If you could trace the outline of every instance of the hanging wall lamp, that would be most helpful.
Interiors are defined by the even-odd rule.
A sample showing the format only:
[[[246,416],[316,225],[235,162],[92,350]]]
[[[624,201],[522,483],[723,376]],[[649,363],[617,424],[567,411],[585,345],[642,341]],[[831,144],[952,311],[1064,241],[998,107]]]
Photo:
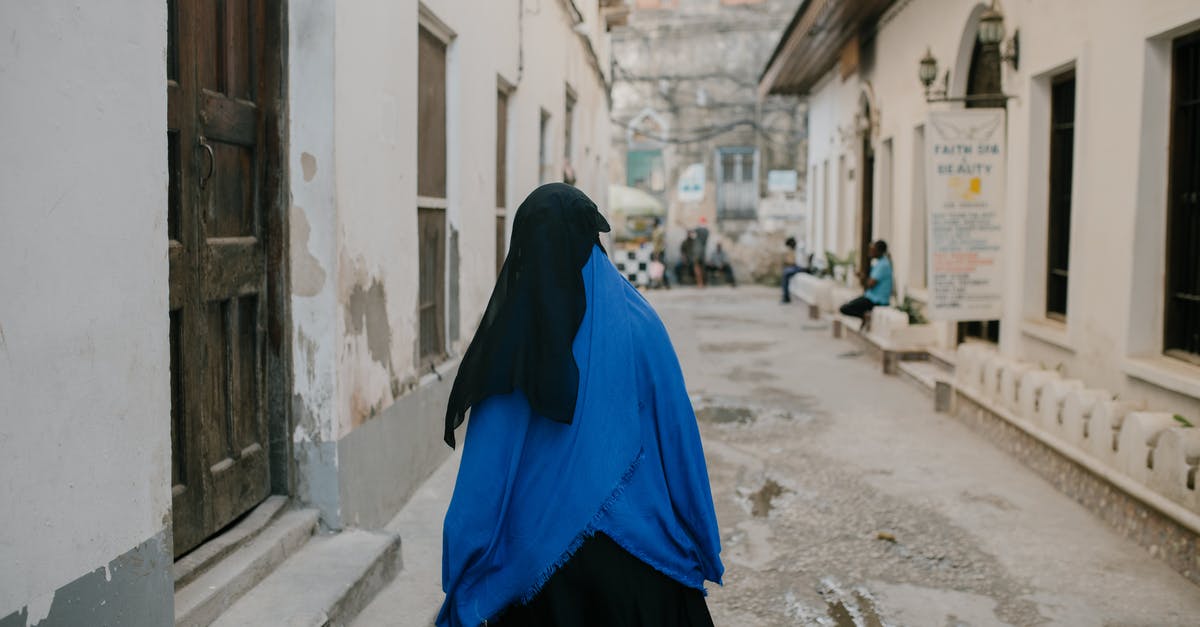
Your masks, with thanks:
[[[1003,15],[994,1],[980,16],[977,31],[978,42],[985,48],[994,48],[996,53],[996,64],[1008,62],[1015,72],[1019,67],[1019,31],[1014,31],[1013,37],[1005,41],[1006,32]],[[939,72],[937,60],[927,46],[926,54],[919,60],[918,77],[924,87],[927,102],[959,102],[1008,100],[1011,96],[1001,93],[977,94],[958,97],[948,97],[949,71],[944,72],[941,87],[933,87]],[[997,76],[1000,68],[996,67]]]

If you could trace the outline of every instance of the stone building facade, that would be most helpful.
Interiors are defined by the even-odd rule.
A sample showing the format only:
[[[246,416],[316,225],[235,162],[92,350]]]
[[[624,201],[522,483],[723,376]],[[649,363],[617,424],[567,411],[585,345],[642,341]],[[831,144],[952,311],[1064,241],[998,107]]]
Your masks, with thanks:
[[[1058,465],[1132,497],[1124,502],[1072,492],[1124,533],[1159,554],[1193,580],[1200,509],[1195,483],[1200,417],[1200,126],[1200,4],[1186,0],[1145,3],[1085,1],[865,0],[856,3],[808,2],[797,13],[762,75],[761,92],[804,95],[809,107],[810,240],[818,251],[851,258],[862,269],[864,245],[874,239],[889,240],[896,282],[895,302],[928,312],[940,301],[948,313],[922,325],[896,309],[873,311],[868,334],[881,346],[915,348],[956,369],[951,379],[965,415],[990,413],[1007,429],[1070,462]],[[836,317],[836,307],[862,290],[851,272],[843,283],[803,276],[794,284]],[[988,303],[989,320],[959,320],[952,307],[971,308],[971,298],[954,299],[958,287]],[[1008,447],[1045,470],[1024,444]],[[1162,533],[1142,519],[1165,521]],[[1051,479],[1070,493],[1073,481]]]
[[[611,182],[639,188],[656,196],[667,207],[668,259],[673,260],[687,229],[696,226],[702,216],[721,233],[739,273],[768,271],[758,253],[767,246],[760,219],[765,219],[775,248],[785,233],[801,234],[804,217],[803,186],[805,167],[805,110],[801,101],[793,97],[769,97],[760,101],[756,93],[758,77],[780,33],[798,6],[799,0],[689,0],[661,1],[640,0],[632,2],[626,24],[612,28],[613,69]],[[768,172],[795,172],[795,189],[768,194]],[[681,193],[681,181],[700,184]]]
[[[319,515],[322,529],[376,528],[387,522],[450,450],[441,442],[445,401],[458,361],[489,298],[516,206],[537,184],[570,175],[582,190],[603,203],[608,186],[608,34],[599,3],[568,0],[365,0],[249,0],[214,3],[181,0],[155,3],[6,3],[0,10],[0,131],[0,283],[0,490],[8,504],[0,513],[0,625],[172,625],[173,559],[205,543],[259,503],[276,495]]]

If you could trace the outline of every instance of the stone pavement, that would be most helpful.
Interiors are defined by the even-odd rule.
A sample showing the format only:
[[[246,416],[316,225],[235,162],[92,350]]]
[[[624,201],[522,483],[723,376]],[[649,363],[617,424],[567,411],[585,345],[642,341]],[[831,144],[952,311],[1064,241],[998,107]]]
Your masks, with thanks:
[[[746,287],[654,292],[649,297],[666,323],[681,359],[700,422],[721,530],[726,576],[725,587],[710,586],[709,605],[717,625],[955,626],[1012,625],[1192,625],[1200,623],[1200,589],[1116,533],[1032,472],[953,419],[933,412],[931,399],[903,380],[879,374],[878,362],[858,354],[851,343],[832,339],[827,323],[808,321],[801,306],[779,306],[775,289]],[[355,626],[428,625],[440,601],[440,520],[453,484],[454,457],[421,490],[390,527],[403,536],[404,572],[356,619]]]

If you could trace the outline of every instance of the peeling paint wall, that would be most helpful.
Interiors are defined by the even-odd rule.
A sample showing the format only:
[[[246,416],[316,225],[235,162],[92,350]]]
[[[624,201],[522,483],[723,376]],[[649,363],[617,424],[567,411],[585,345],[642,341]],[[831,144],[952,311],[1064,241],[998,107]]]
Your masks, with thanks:
[[[301,501],[319,506],[324,524],[337,527],[339,518],[338,493],[327,486],[336,484],[337,459],[335,443],[338,381],[336,367],[340,321],[337,284],[337,217],[333,118],[334,106],[334,0],[292,0],[288,6],[288,165],[291,195],[290,220],[291,307],[293,347],[292,441],[296,475],[292,482],[296,495]]]
[[[125,1],[108,3],[8,2],[0,4],[0,164],[0,366],[0,496],[0,617],[24,611],[32,623],[57,610],[56,591],[163,532],[170,519],[170,406],[168,320],[165,4]],[[170,607],[170,589],[109,603]],[[170,567],[158,561],[151,576],[160,576]]]
[[[291,246],[295,393],[293,411],[298,496],[321,507],[327,527],[375,521],[407,494],[447,451],[439,437],[445,380],[418,370],[417,109],[417,44],[420,4],[415,0],[368,0],[334,5],[333,0],[301,0],[290,5],[291,175],[292,193]],[[447,52],[447,233],[446,322],[448,362],[436,366],[450,375],[489,299],[495,278],[495,159],[497,86],[501,80],[516,87],[509,99],[508,207],[510,220],[521,200],[539,183],[539,111],[550,111],[560,161],[567,85],[577,93],[574,136],[578,185],[604,206],[607,186],[608,112],[604,82],[588,57],[584,39],[575,30],[565,2],[429,0],[423,6],[454,33]],[[353,508],[368,507],[358,483],[396,474],[397,493],[369,515],[347,510],[346,494]],[[385,444],[405,459],[391,460],[363,437],[343,446],[346,436],[381,419],[371,430],[398,439]],[[596,7],[584,2],[585,27],[600,55],[607,55],[607,38]],[[595,67],[608,72],[607,56],[600,56]]]

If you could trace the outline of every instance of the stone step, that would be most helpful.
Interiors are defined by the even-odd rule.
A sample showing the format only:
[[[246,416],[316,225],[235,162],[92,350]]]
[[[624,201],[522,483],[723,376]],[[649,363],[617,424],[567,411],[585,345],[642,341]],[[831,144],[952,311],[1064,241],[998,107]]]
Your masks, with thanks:
[[[266,499],[242,519],[220,534],[174,562],[172,569],[176,591],[181,589],[197,577],[205,572],[227,555],[251,540],[264,530],[281,514],[288,502],[288,497],[275,495]]]
[[[212,624],[217,627],[260,627],[268,625],[286,627],[341,627],[348,624],[371,600],[378,591],[395,577],[401,566],[399,535],[390,533],[348,530],[335,535],[315,537],[299,551],[239,600]]]
[[[315,509],[289,511],[281,514],[223,558],[175,592],[175,624],[180,627],[203,627],[211,624],[240,598],[266,578],[279,566],[308,542],[317,529],[318,513]]]

